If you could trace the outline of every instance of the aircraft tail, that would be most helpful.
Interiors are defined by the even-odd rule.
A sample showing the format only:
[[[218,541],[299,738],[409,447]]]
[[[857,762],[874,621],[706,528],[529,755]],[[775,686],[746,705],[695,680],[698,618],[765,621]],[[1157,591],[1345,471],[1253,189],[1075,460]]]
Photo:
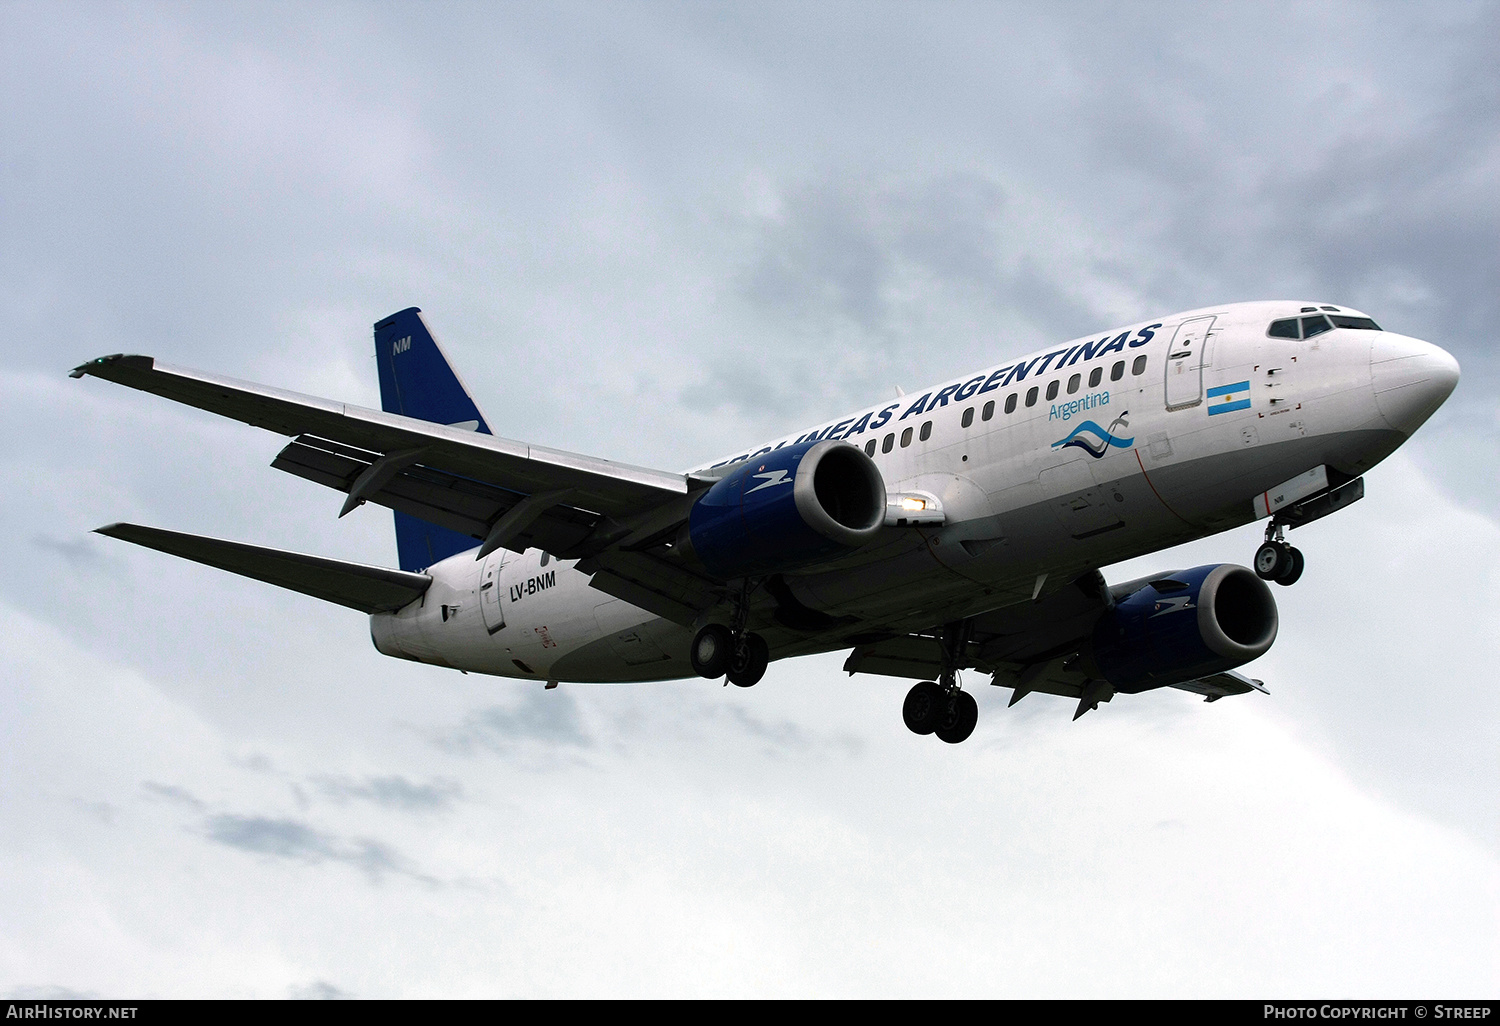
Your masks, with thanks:
[[[420,309],[412,306],[374,324],[374,336],[383,411],[491,435],[493,431],[422,318]],[[398,511],[394,514],[400,568],[407,571],[424,569],[450,556],[477,547],[478,540]]]

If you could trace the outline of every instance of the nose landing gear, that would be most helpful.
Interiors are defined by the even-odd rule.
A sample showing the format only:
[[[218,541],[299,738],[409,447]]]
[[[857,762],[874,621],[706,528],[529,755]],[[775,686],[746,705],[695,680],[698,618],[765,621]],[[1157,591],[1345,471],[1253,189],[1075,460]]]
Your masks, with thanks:
[[[941,642],[942,648],[940,682],[921,681],[909,691],[903,704],[903,719],[908,729],[919,735],[934,734],[941,740],[950,744],[961,743],[971,735],[977,724],[978,711],[975,699],[957,685],[957,673],[971,627],[967,621],[945,625]]]
[[[1294,584],[1302,575],[1305,565],[1303,554],[1283,540],[1284,524],[1273,518],[1266,530],[1266,539],[1256,552],[1254,563],[1255,572],[1263,579],[1287,586]]]

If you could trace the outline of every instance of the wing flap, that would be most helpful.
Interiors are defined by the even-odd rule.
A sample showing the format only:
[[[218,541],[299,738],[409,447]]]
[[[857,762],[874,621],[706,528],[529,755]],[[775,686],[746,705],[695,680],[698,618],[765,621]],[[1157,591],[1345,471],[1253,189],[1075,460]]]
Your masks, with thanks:
[[[526,496],[484,482],[423,466],[405,467],[379,487],[360,497],[476,539],[484,539],[494,523]],[[380,458],[380,454],[310,436],[302,436],[282,449],[272,463],[273,467],[347,494]],[[533,546],[563,557],[588,538],[601,519],[598,514],[564,505],[551,507],[534,521],[509,546],[520,551]]]
[[[576,568],[592,575],[591,586],[685,627],[694,624],[700,612],[719,602],[721,589],[715,583],[650,554],[612,549],[596,558],[581,561]]]
[[[118,355],[98,358],[74,369],[72,377],[95,376],[288,436],[312,435],[380,454],[421,451],[421,464],[451,474],[468,477],[523,494],[567,488],[571,490],[570,502],[578,507],[615,516],[637,515],[688,492],[688,477],[509,440],[234,379],[158,364],[148,356]]]
[[[1171,687],[1204,696],[1206,702],[1213,702],[1224,697],[1249,693],[1253,691],[1269,694],[1262,680],[1250,678],[1232,670],[1215,674],[1195,680],[1171,685]]]
[[[433,580],[426,575],[130,524],[116,523],[95,530],[99,533],[368,613],[395,611],[423,595]]]

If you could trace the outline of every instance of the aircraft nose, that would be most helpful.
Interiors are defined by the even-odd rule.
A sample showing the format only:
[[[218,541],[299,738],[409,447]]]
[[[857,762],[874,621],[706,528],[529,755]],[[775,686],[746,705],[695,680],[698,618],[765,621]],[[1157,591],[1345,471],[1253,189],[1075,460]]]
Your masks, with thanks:
[[[1374,398],[1382,416],[1391,427],[1409,436],[1437,410],[1453,391],[1460,377],[1459,364],[1451,354],[1431,343],[1388,332],[1381,332],[1371,345],[1371,369]]]

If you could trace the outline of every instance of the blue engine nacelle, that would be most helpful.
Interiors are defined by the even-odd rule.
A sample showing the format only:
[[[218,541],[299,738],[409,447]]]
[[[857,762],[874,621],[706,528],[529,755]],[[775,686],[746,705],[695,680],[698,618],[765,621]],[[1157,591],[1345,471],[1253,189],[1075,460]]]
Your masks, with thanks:
[[[689,516],[688,535],[693,553],[714,576],[728,578],[792,569],[837,557],[874,539],[884,523],[887,499],[883,478],[873,461],[860,448],[840,441],[824,441],[788,446],[754,457],[719,480],[695,503]]]
[[[1116,590],[1114,607],[1098,621],[1092,636],[1092,656],[1099,671],[1119,693],[1134,693],[1188,681],[1237,667],[1267,652],[1276,638],[1279,620],[1271,589],[1248,568],[1221,563],[1168,574]]]

